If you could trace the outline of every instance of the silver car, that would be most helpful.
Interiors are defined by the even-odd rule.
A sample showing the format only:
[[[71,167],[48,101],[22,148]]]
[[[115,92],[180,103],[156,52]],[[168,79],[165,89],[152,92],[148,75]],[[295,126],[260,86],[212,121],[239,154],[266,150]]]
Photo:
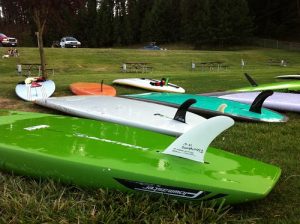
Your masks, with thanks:
[[[76,48],[81,47],[81,42],[79,42],[76,38],[72,37],[63,37],[60,41],[60,47],[63,48]]]

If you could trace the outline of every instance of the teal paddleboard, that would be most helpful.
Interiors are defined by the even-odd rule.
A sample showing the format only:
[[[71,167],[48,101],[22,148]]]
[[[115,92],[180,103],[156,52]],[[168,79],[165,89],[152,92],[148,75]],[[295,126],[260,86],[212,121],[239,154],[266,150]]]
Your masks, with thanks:
[[[213,139],[223,131],[233,125],[233,120],[225,116],[211,118],[177,138],[137,128],[104,122],[64,116],[25,112],[7,111],[0,111],[0,169],[28,176],[49,178],[88,187],[116,189],[127,192],[147,192],[155,194],[163,194],[191,201],[210,200],[224,200],[228,203],[240,203],[263,198],[270,192],[279,178],[281,171],[278,167],[234,154],[208,146]]]
[[[257,84],[257,83],[252,77],[245,73],[245,75],[248,81],[250,82],[251,86],[228,90],[228,92],[240,92],[259,91],[271,90],[276,91],[285,91],[283,92],[292,91],[300,91],[300,81],[294,80],[296,81],[291,81],[279,82],[263,84]]]
[[[188,99],[195,99],[197,102],[190,107],[189,111],[196,113],[202,116],[210,117],[218,115],[226,115],[238,120],[256,121],[271,122],[284,122],[288,119],[286,116],[274,111],[265,108],[261,108],[263,100],[257,103],[253,103],[252,105],[229,100],[210,96],[204,96],[192,94],[161,93],[144,93],[142,94],[138,94],[124,95],[123,97],[142,100],[170,106],[175,107],[179,107],[182,103]],[[252,111],[251,108],[255,108]]]

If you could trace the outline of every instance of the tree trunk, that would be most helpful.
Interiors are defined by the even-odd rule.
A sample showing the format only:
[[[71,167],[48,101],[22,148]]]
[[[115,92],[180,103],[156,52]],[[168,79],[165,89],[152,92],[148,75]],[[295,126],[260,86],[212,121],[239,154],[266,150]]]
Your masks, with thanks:
[[[43,37],[42,32],[39,31],[37,35],[38,41],[39,52],[40,56],[41,68],[42,78],[43,76],[46,80],[48,77],[47,78],[46,67],[46,61],[43,45]]]
[[[49,77],[47,77],[46,68],[46,60],[43,45],[43,33],[46,20],[45,18],[43,21],[41,21],[40,14],[41,13],[37,8],[34,12],[34,20],[37,26],[38,31],[37,33],[38,49],[39,47],[40,60],[42,77],[46,79]]]

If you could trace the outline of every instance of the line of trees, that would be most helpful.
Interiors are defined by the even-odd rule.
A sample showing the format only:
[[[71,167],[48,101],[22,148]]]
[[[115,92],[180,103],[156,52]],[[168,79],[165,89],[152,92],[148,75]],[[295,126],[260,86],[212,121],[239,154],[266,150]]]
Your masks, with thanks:
[[[250,37],[254,35],[261,35],[265,37],[270,34],[276,37],[289,33],[293,26],[299,28],[300,15],[299,6],[299,0],[267,0],[263,1],[257,0],[72,0],[61,0],[59,7],[50,9],[59,11],[62,16],[56,16],[47,18],[44,34],[45,45],[51,45],[52,41],[57,40],[66,35],[71,35],[77,38],[87,47],[100,47],[121,46],[155,41],[160,44],[180,41],[193,44],[198,48],[211,45],[224,46],[244,43]],[[0,32],[9,31],[9,34],[18,37],[18,33],[23,33],[35,40],[34,33],[36,29],[32,15],[23,0],[0,0],[0,7],[2,7],[2,16],[0,15],[0,27],[4,29]],[[38,4],[52,0],[40,0]],[[66,1],[70,5],[75,7],[66,7]],[[285,12],[286,8],[290,11]]]

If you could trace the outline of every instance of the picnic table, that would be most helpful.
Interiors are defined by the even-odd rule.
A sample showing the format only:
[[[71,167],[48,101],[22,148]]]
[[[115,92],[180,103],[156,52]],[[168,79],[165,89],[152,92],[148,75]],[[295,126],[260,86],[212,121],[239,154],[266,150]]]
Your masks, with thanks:
[[[270,59],[267,61],[268,65],[273,66],[281,66],[286,67],[288,63],[288,61],[283,59]]]
[[[22,71],[26,71],[25,72],[24,76],[28,76],[27,77],[34,75],[36,76],[36,74],[31,73],[35,71],[39,72],[38,73],[38,76],[42,75],[41,74],[41,64],[39,63],[22,63],[17,65],[17,71],[20,76],[22,73]],[[54,73],[54,69],[50,68],[45,69],[47,70],[51,70],[52,72],[53,75]]]
[[[204,68],[209,68],[207,69],[212,70],[217,69],[219,72],[220,68],[225,68],[226,70],[228,66],[222,61],[207,61],[205,62],[201,62],[195,63],[197,62],[192,62],[192,70],[195,70],[198,64],[200,67],[200,68],[202,71],[206,69]]]
[[[148,72],[152,70],[152,66],[151,68],[150,63],[146,62],[124,62],[121,67],[121,71],[124,72],[138,72],[143,73]]]

